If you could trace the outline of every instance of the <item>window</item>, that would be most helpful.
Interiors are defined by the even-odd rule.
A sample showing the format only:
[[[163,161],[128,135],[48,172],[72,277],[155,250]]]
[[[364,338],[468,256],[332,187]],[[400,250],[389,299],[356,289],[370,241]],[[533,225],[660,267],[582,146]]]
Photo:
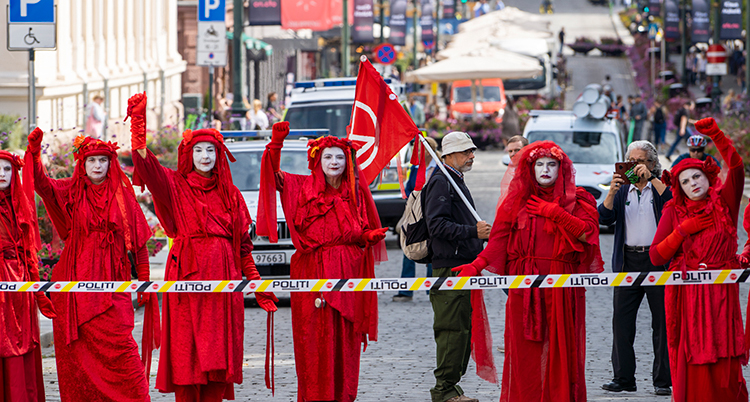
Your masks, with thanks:
[[[330,134],[339,137],[346,137],[346,128],[350,122],[352,108],[353,104],[337,104],[339,105],[315,106],[311,105],[309,106],[289,107],[284,120],[290,123],[290,129],[326,129],[330,130]]]
[[[240,191],[258,191],[260,186],[260,171],[262,151],[248,151],[244,152],[232,152],[237,161],[229,164],[234,183]],[[295,174],[309,174],[307,156],[306,150],[286,151],[282,149],[280,166],[283,171]]]
[[[479,87],[477,84],[476,90],[477,102],[502,102],[500,88],[496,86],[487,86]],[[472,102],[471,91],[471,87],[457,87],[453,88],[454,94],[453,98],[456,103],[467,102]],[[482,99],[482,92],[484,100]]]
[[[588,164],[612,164],[617,162],[617,141],[616,137],[613,133],[605,132],[594,132],[548,131],[535,131],[527,133],[529,142],[542,141],[552,141],[561,147],[573,163]]]
[[[518,90],[535,90],[544,88],[546,85],[546,73],[547,75],[546,67],[542,61],[540,63],[542,68],[542,72],[541,74],[531,78],[513,79],[503,80],[505,91]]]

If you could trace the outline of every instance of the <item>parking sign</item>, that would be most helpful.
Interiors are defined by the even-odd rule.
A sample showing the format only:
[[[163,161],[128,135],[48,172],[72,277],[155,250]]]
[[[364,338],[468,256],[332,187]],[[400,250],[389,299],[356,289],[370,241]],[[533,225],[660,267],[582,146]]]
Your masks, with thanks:
[[[199,0],[198,20],[202,22],[208,22],[225,21],[226,8],[225,3],[226,0]]]
[[[54,0],[10,0],[8,7],[7,40],[7,50],[52,49],[56,47],[56,28]]]

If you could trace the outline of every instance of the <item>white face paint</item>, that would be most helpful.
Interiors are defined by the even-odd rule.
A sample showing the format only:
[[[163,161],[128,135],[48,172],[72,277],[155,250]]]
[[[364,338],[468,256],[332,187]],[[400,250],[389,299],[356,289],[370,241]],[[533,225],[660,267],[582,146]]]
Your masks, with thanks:
[[[196,170],[202,173],[209,173],[214,168],[216,161],[216,148],[214,144],[210,142],[204,141],[203,142],[199,142],[193,146],[193,156],[194,166]]]
[[[13,169],[12,165],[10,161],[4,159],[0,159],[0,190],[6,190],[10,186],[12,178],[13,173]]]
[[[87,176],[93,184],[97,185],[102,183],[105,179],[107,175],[110,163],[109,157],[105,155],[99,155],[95,156],[90,156],[86,158],[85,163],[85,168]]]
[[[346,166],[346,160],[344,151],[338,147],[330,147],[324,149],[321,154],[321,163],[322,169],[325,175],[330,178],[335,178],[340,176],[344,173]]]
[[[555,159],[547,157],[543,157],[536,160],[534,165],[535,177],[541,187],[549,187],[555,184],[558,177],[559,167],[559,162]]]
[[[682,189],[686,196],[691,200],[695,201],[700,200],[706,197],[710,184],[707,177],[700,169],[690,168],[680,173],[679,178],[679,182]]]

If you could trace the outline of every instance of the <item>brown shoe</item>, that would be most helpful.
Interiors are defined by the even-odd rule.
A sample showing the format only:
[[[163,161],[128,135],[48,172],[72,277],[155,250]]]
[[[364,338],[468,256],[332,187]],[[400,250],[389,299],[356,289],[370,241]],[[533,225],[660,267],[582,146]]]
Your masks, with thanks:
[[[473,398],[466,397],[465,395],[461,395],[454,397],[444,402],[478,402],[478,400]]]

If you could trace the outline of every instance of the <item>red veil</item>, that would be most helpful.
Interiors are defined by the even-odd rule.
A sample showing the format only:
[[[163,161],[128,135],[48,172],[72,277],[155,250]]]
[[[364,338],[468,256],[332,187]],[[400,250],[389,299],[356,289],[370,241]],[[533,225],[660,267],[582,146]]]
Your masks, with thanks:
[[[18,256],[29,270],[37,270],[38,261],[37,258],[37,253],[41,246],[38,225],[34,203],[33,168],[23,170],[24,177],[22,183],[19,173],[25,162],[19,156],[4,150],[0,150],[0,158],[10,162],[14,171],[11,182],[10,189],[10,196],[17,223],[20,229],[19,233],[24,250],[26,251],[22,257],[19,253]]]

